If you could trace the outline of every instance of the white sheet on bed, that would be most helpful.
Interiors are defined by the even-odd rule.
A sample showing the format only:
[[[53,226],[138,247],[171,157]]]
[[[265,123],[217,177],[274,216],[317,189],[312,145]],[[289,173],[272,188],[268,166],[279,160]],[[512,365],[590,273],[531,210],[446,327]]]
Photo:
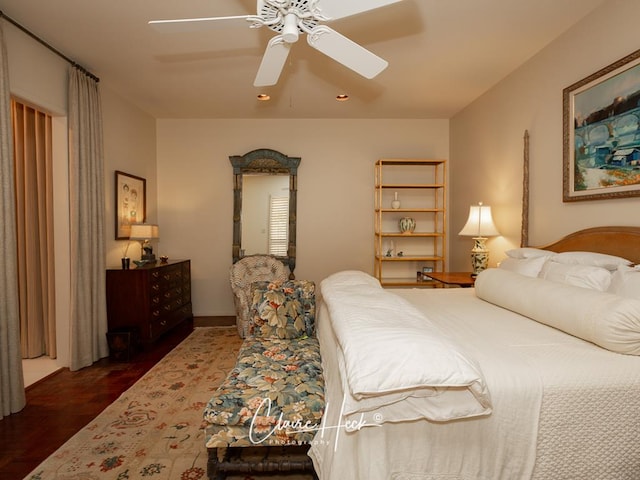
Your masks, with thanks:
[[[430,320],[455,340],[463,344],[480,364],[492,396],[494,412],[486,417],[438,423],[424,420],[390,424],[349,433],[339,428],[328,428],[318,434],[310,453],[321,480],[337,479],[488,480],[552,480],[582,478],[609,480],[637,480],[640,469],[640,450],[637,446],[640,424],[640,359],[610,352],[476,298],[473,289],[448,289],[426,290],[393,290],[428,314]],[[330,323],[327,307],[321,303],[318,316],[318,333],[322,350],[328,407],[325,423],[327,427],[340,425],[340,406],[343,396],[343,385],[338,373],[338,354],[340,350]],[[545,386],[542,400],[524,393],[537,390],[539,380]],[[396,355],[402,352],[386,352]]]

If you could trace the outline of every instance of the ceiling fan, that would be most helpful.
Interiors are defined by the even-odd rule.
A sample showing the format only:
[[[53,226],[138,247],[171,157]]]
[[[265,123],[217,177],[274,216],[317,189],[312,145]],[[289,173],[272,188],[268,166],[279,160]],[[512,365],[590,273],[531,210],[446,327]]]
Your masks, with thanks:
[[[324,24],[326,22],[354,15],[395,3],[402,0],[257,0],[257,15],[158,20],[150,21],[150,25],[163,32],[190,31],[250,24],[250,28],[267,27],[278,33],[269,41],[254,82],[254,86],[269,86],[277,83],[289,54],[291,47],[298,39],[300,34],[307,34],[307,41],[309,45],[366,78],[372,79],[388,66],[388,62]]]

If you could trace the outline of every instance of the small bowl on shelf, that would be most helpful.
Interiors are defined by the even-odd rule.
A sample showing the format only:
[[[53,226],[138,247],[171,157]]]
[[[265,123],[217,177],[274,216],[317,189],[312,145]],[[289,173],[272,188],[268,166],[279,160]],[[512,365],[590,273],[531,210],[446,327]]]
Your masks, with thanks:
[[[138,268],[142,267],[148,263],[148,261],[146,260],[133,260],[133,262]]]

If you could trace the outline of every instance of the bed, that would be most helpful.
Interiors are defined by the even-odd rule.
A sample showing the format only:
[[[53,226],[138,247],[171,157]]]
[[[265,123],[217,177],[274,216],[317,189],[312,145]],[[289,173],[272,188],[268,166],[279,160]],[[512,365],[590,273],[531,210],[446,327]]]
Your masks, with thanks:
[[[577,232],[547,247],[513,249],[499,267],[481,273],[473,289],[381,289],[374,278],[360,272],[349,271],[333,274],[321,283],[322,302],[318,314],[317,325],[323,361],[326,407],[322,425],[316,434],[309,452],[319,479],[406,480],[564,480],[629,480],[640,479],[640,271],[633,266],[640,262],[640,227],[601,227]]]

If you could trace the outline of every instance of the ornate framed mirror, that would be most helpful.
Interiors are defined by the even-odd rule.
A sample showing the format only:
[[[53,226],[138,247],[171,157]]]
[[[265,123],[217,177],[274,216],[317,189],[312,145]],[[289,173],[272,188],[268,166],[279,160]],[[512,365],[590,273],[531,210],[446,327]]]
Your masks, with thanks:
[[[301,158],[288,156],[272,149],[258,149],[241,156],[237,155],[229,157],[233,170],[234,183],[233,236],[232,255],[234,263],[244,256],[255,254],[272,254],[289,267],[290,276],[293,280],[296,258],[297,171]]]

